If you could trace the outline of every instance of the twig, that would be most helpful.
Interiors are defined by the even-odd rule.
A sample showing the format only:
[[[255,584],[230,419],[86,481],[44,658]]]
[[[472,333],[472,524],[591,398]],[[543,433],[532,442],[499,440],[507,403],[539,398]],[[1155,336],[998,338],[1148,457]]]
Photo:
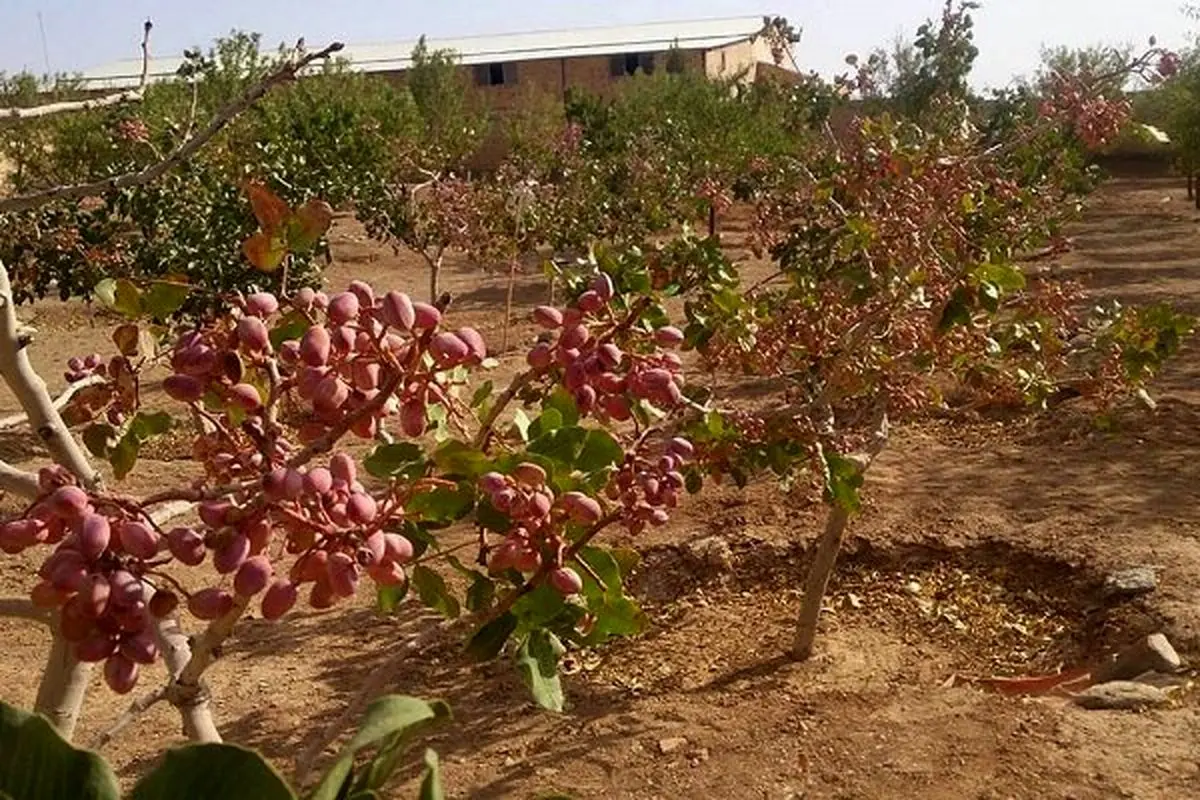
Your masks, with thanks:
[[[149,64],[149,37],[153,24],[148,18],[143,25],[144,32],[141,45],[142,55],[142,70],[139,83],[135,89],[122,91],[96,98],[74,101],[66,101],[25,108],[15,107],[0,109],[0,120],[20,120],[40,118],[63,113],[85,111],[139,101],[143,99],[148,80]]]
[[[104,376],[94,374],[69,384],[64,390],[53,402],[53,407],[57,410],[61,411],[79,391],[85,388],[103,383],[105,380]],[[17,427],[27,422],[28,418],[25,413],[17,413],[0,419],[0,430]]]
[[[28,598],[0,598],[0,617],[23,619],[49,625],[51,622],[51,614],[48,610],[37,607]]]
[[[14,212],[28,210],[51,202],[100,195],[110,191],[138,186],[155,180],[191,157],[235,118],[253,105],[276,85],[294,80],[300,70],[315,61],[326,58],[344,48],[342,43],[336,42],[321,50],[284,64],[245,91],[243,95],[222,108],[205,128],[196,133],[164,159],[142,170],[87,183],[56,187],[0,200],[0,212]]]
[[[480,449],[485,449],[495,424],[500,415],[515,396],[533,381],[537,373],[533,370],[527,370],[514,377],[507,389],[500,395],[488,412],[481,424],[481,428],[475,440],[475,446]]]
[[[161,687],[152,692],[135,699],[126,710],[110,727],[99,734],[92,745],[92,749],[99,750],[109,743],[118,734],[127,727],[140,715],[160,702],[166,700],[167,692],[166,687]]]

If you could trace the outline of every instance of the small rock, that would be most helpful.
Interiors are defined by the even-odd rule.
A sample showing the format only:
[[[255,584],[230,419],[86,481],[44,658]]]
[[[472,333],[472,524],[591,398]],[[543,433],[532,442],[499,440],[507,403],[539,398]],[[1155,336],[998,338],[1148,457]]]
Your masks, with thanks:
[[[912,595],[919,595],[922,591],[922,587],[920,583],[914,580],[905,584],[904,588],[906,592]]]
[[[724,572],[733,571],[733,554],[730,545],[722,536],[709,536],[685,543],[684,548],[689,555],[709,567]]]
[[[665,755],[676,751],[688,744],[688,740],[683,737],[671,737],[658,740],[658,745],[660,752]]]
[[[1105,579],[1103,589],[1104,595],[1109,598],[1138,596],[1152,592],[1157,588],[1157,576],[1156,571],[1153,567],[1145,566],[1138,566],[1110,573]]]
[[[1131,681],[1112,681],[1095,685],[1075,695],[1073,699],[1076,704],[1086,709],[1135,710],[1163,705],[1169,700],[1168,695],[1156,687]]]
[[[1182,666],[1182,660],[1164,634],[1158,633],[1149,636],[1124,650],[1112,660],[1092,670],[1092,677],[1098,684],[1116,680],[1132,680],[1146,673],[1156,673],[1171,674],[1179,671]]]

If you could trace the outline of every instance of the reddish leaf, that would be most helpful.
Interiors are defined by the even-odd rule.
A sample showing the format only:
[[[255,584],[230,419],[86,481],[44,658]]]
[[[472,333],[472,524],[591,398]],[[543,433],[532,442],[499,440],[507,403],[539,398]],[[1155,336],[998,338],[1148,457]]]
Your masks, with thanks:
[[[291,211],[286,203],[262,184],[255,182],[249,182],[246,187],[246,192],[249,198],[253,212],[263,231],[270,233],[280,230],[291,215]]]
[[[288,221],[287,242],[292,251],[303,251],[312,247],[324,235],[331,225],[333,217],[333,208],[323,200],[312,199],[297,209]]]
[[[260,231],[252,236],[243,243],[243,251],[247,258],[254,267],[260,271],[271,272],[278,268],[281,264],[287,251],[286,244],[279,236]]]
[[[1040,695],[1062,690],[1083,688],[1090,683],[1090,669],[1081,668],[1052,675],[1014,678],[985,678],[977,679],[977,683],[1007,695]]]

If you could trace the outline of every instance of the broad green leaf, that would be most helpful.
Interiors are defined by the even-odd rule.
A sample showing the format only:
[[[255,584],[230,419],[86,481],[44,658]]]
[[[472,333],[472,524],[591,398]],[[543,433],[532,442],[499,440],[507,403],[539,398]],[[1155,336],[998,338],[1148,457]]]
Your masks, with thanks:
[[[85,445],[91,454],[100,459],[108,460],[110,449],[117,444],[116,429],[107,423],[93,423],[83,431],[82,438]]]
[[[123,278],[117,280],[115,286],[113,307],[120,313],[131,318],[136,318],[142,314],[142,306],[141,291],[132,281]]]
[[[199,800],[214,800],[218,798],[249,797],[264,800],[294,800],[295,796],[284,780],[260,754],[237,745],[208,743],[188,745],[168,750],[161,762],[135,786],[131,794],[131,800],[177,800],[184,797]]]
[[[44,717],[19,710],[0,701],[0,797],[7,796],[17,800],[119,800],[120,795],[115,775],[105,760],[96,753],[75,748],[64,740]]]
[[[611,434],[603,430],[596,429],[587,432],[582,448],[575,462],[575,466],[580,470],[586,473],[594,472],[618,464],[624,457],[624,450]]]
[[[115,308],[116,304],[116,279],[108,278],[97,283],[93,290],[94,296],[104,305],[110,308]]]
[[[523,409],[517,409],[514,415],[513,424],[521,441],[528,442],[530,438],[531,421]]]
[[[342,749],[337,760],[326,773],[308,800],[338,800],[342,788],[352,771],[356,754],[365,747],[379,744],[396,736],[409,737],[430,725],[448,719],[450,715],[448,706],[440,701],[428,702],[407,696],[389,695],[374,701],[368,708],[363,722],[355,736]]]
[[[479,449],[457,440],[451,440],[446,442],[433,453],[433,462],[448,476],[460,476],[474,479],[491,469],[491,463],[487,456]]]
[[[583,428],[577,427],[565,427],[548,433],[531,441],[528,446],[528,452],[542,455],[562,464],[574,467],[587,434]]]
[[[333,209],[327,202],[317,199],[311,199],[297,209],[287,222],[287,241],[289,248],[295,252],[302,253],[312,248],[328,230],[333,220]]]
[[[152,437],[167,433],[173,425],[173,419],[169,413],[160,411],[161,412],[138,412],[130,423],[129,432],[140,441],[144,441]]]
[[[286,244],[281,237],[272,235],[265,232],[258,232],[244,241],[242,246],[243,252],[252,266],[261,271],[271,272],[279,268],[286,255]]]
[[[979,293],[980,305],[989,312],[994,313],[998,310],[1000,302],[1000,288],[995,284],[989,281],[982,281],[979,287]]]
[[[152,284],[145,294],[142,301],[146,311],[155,318],[164,320],[168,318],[182,307],[194,289],[182,283],[158,281]]]
[[[269,338],[274,349],[278,349],[284,341],[301,339],[311,325],[310,321],[301,312],[294,310],[284,315],[269,333]]]
[[[543,410],[552,408],[560,413],[563,426],[574,426],[578,424],[579,416],[578,408],[572,395],[563,386],[559,386],[554,389],[553,393],[543,401]]]
[[[377,608],[383,615],[389,615],[400,605],[407,594],[410,582],[406,581],[399,584],[387,586],[381,585],[377,586]]]
[[[466,647],[467,654],[473,659],[481,662],[493,659],[502,651],[504,645],[517,627],[519,621],[511,612],[507,612],[482,626],[471,638]]]
[[[685,487],[689,494],[697,494],[703,487],[703,478],[699,470],[693,467],[689,467],[685,472]]]
[[[975,272],[976,277],[981,281],[990,282],[1002,290],[1008,292],[1022,290],[1026,285],[1026,277],[1024,272],[1018,265],[1002,263],[987,263],[980,266]]]
[[[447,487],[439,487],[413,495],[405,506],[406,515],[417,518],[426,523],[443,526],[462,518],[470,511],[474,504],[474,488],[470,482],[466,482],[453,488]]]
[[[523,438],[527,441],[537,439],[550,432],[563,427],[563,415],[557,408],[547,408],[533,423],[527,426],[527,433]]]
[[[138,438],[130,433],[126,433],[109,452],[108,459],[114,471],[114,475],[118,481],[123,480],[133,468],[138,458],[139,447]]]
[[[496,509],[489,499],[485,495],[478,503],[475,510],[475,522],[480,526],[490,531],[503,532],[512,527],[511,517]]]
[[[846,510],[857,513],[861,508],[861,499],[859,491],[863,484],[863,476],[856,463],[834,452],[826,450],[824,455],[826,476],[826,499]]]
[[[607,598],[599,607],[589,607],[594,617],[592,627],[585,640],[587,644],[593,646],[602,644],[614,636],[633,636],[645,630],[647,623],[646,615],[638,605],[627,597]]]
[[[630,548],[612,548],[609,553],[617,564],[621,575],[628,576],[641,562],[641,555],[637,550]]]
[[[561,643],[553,633],[543,630],[533,630],[519,649],[517,656],[518,668],[535,701],[542,707],[550,711],[561,712],[564,707],[564,695],[558,670],[559,658],[564,649]]]
[[[468,589],[466,597],[466,604],[469,611],[478,612],[490,606],[495,594],[495,581],[480,572],[473,572],[472,584]]]
[[[458,601],[449,591],[443,578],[437,573],[422,565],[417,565],[411,568],[410,580],[422,602],[427,606],[437,611],[447,618],[453,619],[458,617],[461,609]]]
[[[368,473],[375,477],[383,479],[395,477],[415,478],[425,474],[426,462],[423,450],[416,443],[402,442],[378,446],[365,458],[363,464]]]
[[[440,765],[437,753],[433,750],[427,748],[424,755],[424,763],[425,767],[422,778],[418,796],[419,800],[444,800],[444,793],[440,770]]]
[[[493,383],[490,379],[476,389],[470,402],[472,408],[480,408],[493,392]]]
[[[971,314],[967,299],[965,290],[960,287],[952,295],[944,309],[938,325],[939,331],[944,333],[957,325],[968,325],[971,321]]]
[[[512,609],[512,613],[519,621],[523,630],[530,630],[545,627],[563,613],[566,603],[562,595],[547,584],[542,584],[517,600]]]

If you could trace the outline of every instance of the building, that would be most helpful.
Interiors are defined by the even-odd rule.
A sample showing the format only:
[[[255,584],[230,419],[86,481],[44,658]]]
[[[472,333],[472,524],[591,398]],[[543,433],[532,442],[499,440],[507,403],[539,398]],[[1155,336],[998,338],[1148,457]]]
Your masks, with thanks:
[[[697,71],[714,78],[743,74],[752,81],[762,71],[788,70],[793,66],[776,60],[765,32],[770,17],[761,16],[468,37],[426,41],[430,50],[451,50],[458,56],[465,79],[486,97],[489,107],[501,111],[521,102],[521,98],[551,93],[561,98],[570,87],[606,94],[636,71],[679,70]],[[350,69],[402,79],[417,41],[388,44],[348,44],[339,56],[346,60]],[[141,78],[141,59],[130,59],[83,72],[81,79],[85,92],[103,92],[135,87]],[[154,58],[148,71],[152,81],[172,78],[182,63],[182,58]]]

